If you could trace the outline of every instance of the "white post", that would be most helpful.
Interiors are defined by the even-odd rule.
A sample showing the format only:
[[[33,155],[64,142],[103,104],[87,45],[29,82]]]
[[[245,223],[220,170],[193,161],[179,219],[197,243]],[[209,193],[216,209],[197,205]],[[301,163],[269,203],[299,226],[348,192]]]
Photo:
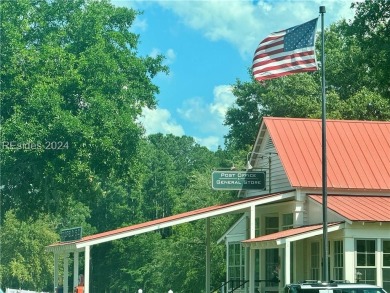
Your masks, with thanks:
[[[349,264],[344,267],[344,279],[349,281],[352,282],[356,282],[356,278],[355,269],[356,269],[355,264],[355,247],[354,238],[348,236],[344,238],[344,264]]]
[[[67,253],[66,252],[64,256],[64,260],[63,265],[64,265],[63,284],[63,292],[68,292],[68,279],[69,271],[68,273],[69,267],[69,254]]]
[[[54,253],[54,290],[53,290],[55,293],[55,288],[58,287],[58,267],[59,257],[58,253]]]
[[[74,253],[74,259],[73,276],[73,288],[75,288],[78,284],[79,266],[79,253],[80,252],[76,251]]]
[[[381,252],[383,252],[382,242],[380,238],[377,238],[376,241],[375,263],[376,265],[376,284],[379,286],[384,286],[381,284],[383,284],[382,265],[383,265],[381,259]]]
[[[290,241],[286,241],[285,246],[285,251],[284,270],[285,274],[284,284],[288,284],[291,283],[290,277],[291,275],[291,261],[290,263],[291,257],[291,243]],[[283,267],[283,266],[284,265],[280,266]]]
[[[84,293],[89,293],[89,289],[90,273],[90,246],[86,246],[85,249],[85,253],[84,257],[85,261],[84,278]]]
[[[249,292],[255,292],[255,250],[251,248],[249,248]],[[249,234],[250,239],[256,238],[255,237],[255,217],[256,209],[255,211],[256,206],[252,205],[250,209],[250,236]]]
[[[250,249],[249,255],[250,255],[249,259],[250,263],[249,276],[249,292],[255,292],[255,251],[257,250],[253,249]]]
[[[206,218],[206,281],[205,279],[206,291],[204,292],[209,293],[210,291],[210,282],[211,276],[210,253],[211,250],[210,245],[210,217]]]

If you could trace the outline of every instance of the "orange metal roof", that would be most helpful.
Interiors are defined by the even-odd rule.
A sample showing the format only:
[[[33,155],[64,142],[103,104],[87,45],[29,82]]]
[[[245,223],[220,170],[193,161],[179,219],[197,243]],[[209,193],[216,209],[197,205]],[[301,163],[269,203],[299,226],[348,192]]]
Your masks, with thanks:
[[[317,230],[323,229],[323,225],[321,224],[314,224],[316,225],[311,225],[303,226],[274,233],[242,241],[242,243],[261,242],[268,241],[272,241],[284,238],[286,238],[300,234],[302,234]],[[329,223],[327,227],[331,227],[340,224],[340,222],[336,222],[338,223]]]
[[[86,236],[78,240],[66,242],[58,242],[45,247],[49,250],[63,246],[64,248],[69,247],[73,248],[76,245],[81,247],[83,245],[92,245],[109,241],[143,233],[196,220],[228,213],[239,212],[245,211],[252,206],[278,201],[294,196],[293,193],[285,192],[283,193],[276,193],[263,196],[256,196],[238,200],[234,202],[206,207],[195,210],[150,221],[121,228],[92,235]]]
[[[331,195],[327,195],[327,208],[331,210],[352,221],[367,221],[390,222],[390,196],[371,196]],[[322,204],[322,195],[310,195],[309,197],[318,202]]]
[[[327,188],[343,189],[384,190],[390,190],[390,122],[343,120],[326,120],[327,138]],[[318,188],[322,187],[322,124],[321,119],[285,118],[264,117],[263,120],[275,146],[290,182],[293,187],[301,187]]]

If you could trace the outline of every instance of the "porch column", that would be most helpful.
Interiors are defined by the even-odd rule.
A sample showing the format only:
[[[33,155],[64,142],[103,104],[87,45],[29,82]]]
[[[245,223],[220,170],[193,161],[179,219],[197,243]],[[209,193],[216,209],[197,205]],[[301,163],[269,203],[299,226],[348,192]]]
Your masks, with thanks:
[[[85,253],[84,258],[85,262],[84,275],[84,293],[89,293],[90,283],[89,285],[90,277],[90,246],[86,246],[85,249]]]
[[[249,248],[249,291],[250,293],[255,292],[255,274],[254,276],[255,270],[255,250],[250,247]],[[255,211],[256,206],[252,205],[250,209],[250,231],[249,238],[251,239],[255,238],[255,230],[256,220],[255,222],[256,216],[255,218],[256,209]]]
[[[69,254],[67,253],[64,254],[63,267],[64,272],[63,277],[63,292],[68,292],[68,281],[69,271],[68,273],[69,267]]]
[[[210,293],[210,218],[206,218],[206,283],[206,293]]]
[[[54,254],[54,280],[53,285],[54,283],[54,288],[53,292],[55,292],[55,288],[58,287],[58,273],[59,269],[58,271],[59,254],[56,252]]]
[[[75,250],[74,255],[73,273],[73,288],[74,288],[78,285],[79,267],[79,252]]]
[[[349,281],[352,282],[356,282],[356,278],[355,269],[356,269],[355,264],[355,251],[354,238],[352,237],[345,237],[344,240],[344,271],[345,275],[344,279]]]
[[[249,258],[250,264],[249,269],[250,273],[249,278],[249,291],[250,293],[255,292],[255,271],[255,249],[250,248]]]
[[[285,261],[284,270],[284,284],[288,284],[291,283],[290,277],[291,275],[291,261],[290,263],[291,257],[291,242],[287,240],[286,239],[285,248],[285,258],[284,263]],[[282,284],[283,283],[283,279],[281,279]]]
[[[377,238],[376,241],[376,250],[375,255],[376,273],[376,284],[383,284],[383,281],[382,268],[380,264],[382,263],[381,260],[381,255],[383,251],[382,242],[380,238]]]

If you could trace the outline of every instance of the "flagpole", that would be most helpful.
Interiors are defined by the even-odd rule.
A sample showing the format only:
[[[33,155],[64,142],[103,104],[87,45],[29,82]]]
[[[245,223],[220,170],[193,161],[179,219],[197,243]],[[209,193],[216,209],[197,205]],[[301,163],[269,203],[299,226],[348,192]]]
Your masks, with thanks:
[[[321,15],[321,34],[322,38],[321,47],[321,64],[322,86],[322,186],[323,226],[323,270],[322,274],[323,278],[323,281],[329,281],[328,266],[328,247],[327,214],[327,163],[326,140],[326,106],[325,83],[325,55],[324,51],[325,47],[324,28],[324,15],[326,11],[325,6],[320,6],[319,11]]]

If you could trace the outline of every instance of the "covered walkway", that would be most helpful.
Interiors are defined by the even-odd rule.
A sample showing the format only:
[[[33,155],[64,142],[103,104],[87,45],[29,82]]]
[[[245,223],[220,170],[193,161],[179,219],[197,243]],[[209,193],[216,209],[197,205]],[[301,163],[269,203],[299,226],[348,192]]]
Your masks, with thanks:
[[[54,287],[58,287],[59,257],[60,255],[64,256],[64,260],[63,265],[64,269],[63,284],[64,292],[69,292],[68,275],[68,267],[69,257],[72,253],[74,259],[73,276],[73,287],[78,286],[79,264],[79,253],[84,252],[84,293],[90,293],[90,250],[92,246],[103,243],[125,238],[177,225],[202,219],[206,219],[206,277],[205,284],[206,292],[210,293],[210,218],[222,215],[237,213],[248,213],[250,220],[250,238],[254,238],[255,232],[255,210],[256,206],[272,203],[291,200],[295,194],[292,190],[288,192],[278,193],[261,196],[257,196],[243,199],[230,203],[207,207],[175,215],[113,230],[83,237],[79,240],[66,242],[58,242],[48,246],[47,251],[54,253],[55,266],[54,269]]]

